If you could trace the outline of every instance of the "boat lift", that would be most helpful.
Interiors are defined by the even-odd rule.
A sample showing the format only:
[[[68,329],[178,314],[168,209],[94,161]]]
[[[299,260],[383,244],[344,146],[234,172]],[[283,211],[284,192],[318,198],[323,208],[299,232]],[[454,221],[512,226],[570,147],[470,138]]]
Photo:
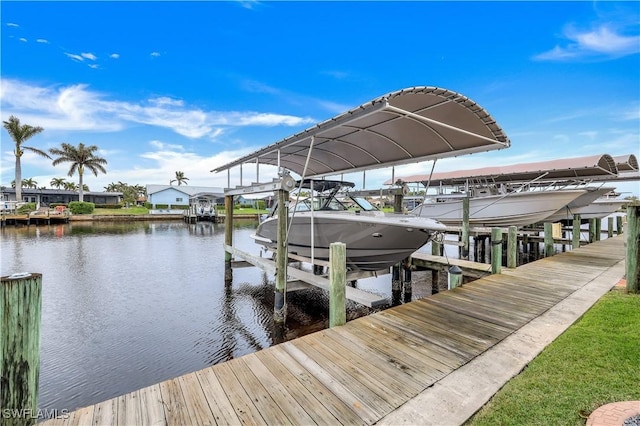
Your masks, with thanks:
[[[275,268],[276,280],[274,318],[284,322],[285,300],[287,277],[299,273],[287,270],[288,256],[287,249],[288,193],[295,188],[296,179],[290,173],[299,174],[301,182],[306,178],[319,179],[340,174],[389,167],[395,166],[461,155],[507,148],[511,142],[490,114],[475,102],[458,93],[443,88],[420,86],[389,93],[227,164],[210,171],[217,173],[227,170],[228,187],[225,191],[226,224],[225,229],[225,261],[230,262],[235,255],[264,269]],[[233,197],[242,194],[274,191],[278,202],[278,236],[275,265],[271,265],[233,247],[232,238]],[[259,165],[268,165],[277,167],[278,177],[269,182],[242,186],[242,165],[255,163],[257,180],[259,180]],[[240,185],[231,189],[230,169],[240,166]],[[324,284],[306,276],[310,283],[324,288]],[[345,296],[355,300],[354,292],[348,289]]]

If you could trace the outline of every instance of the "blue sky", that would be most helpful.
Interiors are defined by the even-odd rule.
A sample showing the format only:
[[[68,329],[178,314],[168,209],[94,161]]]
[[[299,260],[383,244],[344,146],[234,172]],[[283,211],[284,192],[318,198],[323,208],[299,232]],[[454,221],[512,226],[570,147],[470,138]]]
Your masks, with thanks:
[[[1,1],[1,115],[4,122],[13,114],[24,123],[46,129],[26,144],[46,149],[65,143],[97,145],[108,164],[106,174],[84,176],[91,190],[101,190],[112,181],[133,184],[168,184],[178,170],[184,172],[192,186],[227,186],[227,173],[211,174],[210,170],[387,93],[411,86],[437,86],[464,94],[489,111],[512,141],[509,149],[438,161],[436,172],[602,154],[640,156],[640,2],[454,2],[286,2],[170,2],[45,2]],[[22,161],[22,176],[49,188],[52,177],[66,177],[68,166],[53,167],[50,161],[26,153]],[[14,178],[13,146],[4,128],[1,135],[1,184],[8,185]],[[366,173],[366,188],[377,188],[392,175],[390,169]],[[430,172],[431,162],[397,167],[395,177]],[[640,182],[620,184],[617,189],[640,194]],[[256,166],[243,168],[244,183],[254,180]],[[270,170],[260,168],[261,181],[270,178]],[[362,176],[347,176],[362,187]]]

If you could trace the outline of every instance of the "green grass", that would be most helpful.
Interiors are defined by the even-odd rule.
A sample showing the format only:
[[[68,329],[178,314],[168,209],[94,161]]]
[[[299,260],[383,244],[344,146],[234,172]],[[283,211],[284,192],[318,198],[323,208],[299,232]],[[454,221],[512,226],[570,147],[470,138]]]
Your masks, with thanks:
[[[640,301],[640,295],[627,295],[617,289],[605,295],[580,319],[560,336],[526,367],[522,373],[507,383],[466,425],[584,425],[589,414],[600,406],[612,402],[632,400],[640,400]]]

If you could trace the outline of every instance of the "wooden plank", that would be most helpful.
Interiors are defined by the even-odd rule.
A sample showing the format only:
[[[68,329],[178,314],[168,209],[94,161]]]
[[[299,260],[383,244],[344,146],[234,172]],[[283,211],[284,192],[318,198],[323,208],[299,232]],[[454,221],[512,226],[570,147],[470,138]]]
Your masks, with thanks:
[[[229,401],[233,407],[236,414],[241,424],[250,425],[265,425],[269,424],[263,418],[259,411],[254,404],[252,396],[248,395],[244,387],[235,375],[229,361],[224,363],[217,364],[213,370]]]
[[[88,407],[84,407],[73,412],[73,416],[69,420],[68,424],[71,426],[87,425],[91,425],[93,421],[94,410],[94,406],[90,406]]]
[[[216,423],[214,417],[197,376],[193,373],[181,376],[175,379],[178,383],[182,390],[183,397],[185,402],[185,410],[189,419],[191,424],[204,425],[215,425]]]
[[[334,377],[325,369],[296,345],[290,341],[278,345],[282,348],[311,374],[335,395],[345,404],[358,414],[362,421],[368,424],[372,424],[380,418],[378,415],[379,411],[363,403],[360,397],[352,392],[350,388],[342,383],[338,378]]]
[[[294,373],[286,367],[277,359],[272,351],[258,351],[255,355],[267,369],[271,375],[277,378],[279,385],[288,393],[289,397],[296,401],[301,408],[305,411],[306,415],[310,419],[306,423],[310,424],[314,423],[319,424],[332,424],[339,421],[324,404],[314,396],[316,392],[311,392],[299,381]]]
[[[362,379],[358,373],[347,368],[349,364],[344,364],[341,358],[334,353],[321,350],[322,343],[317,344],[318,337],[314,335],[308,335],[303,338],[306,342],[302,345],[297,345],[297,348],[301,351],[326,373],[342,385],[358,398],[360,404],[367,407],[371,411],[374,418],[380,418],[390,412],[392,405],[383,397],[361,380]]]
[[[95,405],[94,412],[93,425],[106,425],[117,424],[118,414],[118,398],[113,398]]]
[[[372,361],[376,361],[376,359],[361,359],[357,360],[349,353],[344,351],[342,346],[335,345],[331,339],[326,336],[333,333],[314,333],[306,342],[326,359],[330,360],[351,379],[359,382],[384,401],[389,404],[389,409],[399,406],[415,395],[415,393],[406,393],[406,388],[402,387],[395,379],[395,375],[386,375],[383,371],[376,368]],[[367,366],[371,366],[368,370]]]
[[[227,397],[224,390],[212,368],[206,368],[195,373],[203,390],[203,393],[208,403],[214,418],[218,424],[238,424],[242,423],[236,414],[235,410],[231,403]]]
[[[142,424],[142,415],[140,401],[140,391],[135,391],[128,394],[124,395],[124,406],[125,410],[124,415],[124,424],[129,424],[133,425]]]
[[[226,363],[236,376],[239,383],[244,387],[245,391],[264,420],[268,424],[277,424],[279,425],[292,424],[291,421],[282,410],[280,406],[271,396],[271,389],[266,389],[248,367],[242,358],[232,360]]]
[[[159,383],[140,390],[139,396],[141,411],[141,424],[146,425],[163,425],[167,424],[164,408],[164,404],[162,400],[161,390]],[[95,422],[96,426],[104,423]]]
[[[189,417],[187,409],[187,402],[183,395],[181,387],[178,381],[174,379],[160,382],[160,388],[162,399],[165,405],[165,417],[168,425],[182,425],[191,424],[192,421]],[[126,422],[120,424],[125,425],[132,424],[127,422],[126,416],[123,420]]]
[[[269,395],[283,412],[291,424],[310,424],[315,423],[313,419],[288,391],[287,389],[279,380],[262,362],[255,354],[251,354],[239,359],[253,374],[262,386],[267,390]]]
[[[357,328],[353,332],[353,338],[361,340],[367,344],[380,351],[396,361],[403,360],[404,362],[413,366],[429,376],[428,381],[440,378],[444,374],[450,372],[451,368],[447,366],[441,360],[426,356],[425,354],[408,345],[399,344],[398,337],[380,333],[379,329],[375,329],[372,325],[379,321],[378,324],[383,320],[378,318],[367,321],[357,321],[352,325]],[[384,337],[392,337],[388,340]],[[416,326],[413,323],[411,327]]]
[[[363,423],[363,418],[357,413],[361,410],[359,406],[345,401],[335,394],[330,387],[325,386],[313,373],[309,371],[302,365],[284,349],[283,345],[278,345],[269,349],[268,353],[276,359],[297,381],[301,385],[305,388],[309,395],[313,395],[335,418],[340,420],[343,424],[358,424]],[[259,356],[264,355],[266,351],[260,351]],[[340,390],[338,384],[331,387]]]
[[[348,327],[340,327],[325,333],[325,331],[319,332],[332,341],[338,352],[346,354],[351,358],[353,362],[357,362],[361,367],[366,369],[369,374],[380,374],[383,380],[392,380],[392,383],[397,383],[402,389],[398,392],[413,395],[425,388],[423,384],[425,380],[423,372],[406,363],[396,361],[373,349],[368,345],[363,345],[351,339],[352,334],[348,332]],[[340,332],[346,331],[344,335]]]

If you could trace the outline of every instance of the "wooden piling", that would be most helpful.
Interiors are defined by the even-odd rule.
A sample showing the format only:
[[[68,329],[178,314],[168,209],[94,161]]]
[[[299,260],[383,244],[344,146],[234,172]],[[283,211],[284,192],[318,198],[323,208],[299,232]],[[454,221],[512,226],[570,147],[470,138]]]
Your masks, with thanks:
[[[276,272],[276,278],[274,300],[274,321],[277,323],[286,321],[286,302],[285,298],[286,292],[288,254],[287,240],[288,214],[288,204],[289,192],[282,190],[276,191],[277,207],[277,218],[278,216],[277,231]]]
[[[439,293],[439,274],[438,270],[432,269],[431,272],[431,277],[432,287],[431,291],[432,295]],[[440,243],[433,240],[431,242],[431,249],[432,255],[440,256],[441,254]]]
[[[623,233],[623,217],[621,216],[617,216],[616,219],[616,234],[619,235]]]
[[[394,197],[394,213],[403,213],[403,206],[402,208],[403,200],[403,195],[401,194],[395,194]]]
[[[508,235],[507,258],[507,268],[517,268],[517,226],[510,226],[508,229]]]
[[[640,293],[640,204],[631,204],[627,206],[626,250],[626,288],[628,292],[636,294]]]
[[[42,292],[42,275],[38,273],[25,273],[1,277],[0,304],[0,328],[1,332],[0,345],[0,378],[1,382],[0,407],[2,418],[2,425],[33,425],[37,419],[37,407],[40,361],[40,335]],[[16,415],[5,417],[5,410]]]
[[[462,242],[460,257],[465,260],[469,260],[469,198],[468,196],[463,199],[463,212],[462,230],[461,234]]]
[[[492,274],[501,274],[502,258],[502,228],[492,228],[491,237],[491,258]]]
[[[404,260],[403,265],[403,300],[406,302],[411,301],[412,295],[412,271],[411,267],[412,263],[410,256]]]
[[[581,214],[575,214],[573,215],[572,230],[572,247],[573,249],[581,247],[580,246],[581,218]]]
[[[594,220],[595,224],[595,241],[600,241],[601,239],[601,235],[602,231],[601,230],[601,226],[602,220],[598,218]]]
[[[233,209],[234,199],[233,195],[226,195],[225,198],[225,245],[232,246],[233,226]],[[232,255],[229,251],[225,251],[225,262],[230,262],[232,259]]]
[[[608,238],[612,238],[613,236],[614,223],[614,219],[613,217],[609,217],[608,220],[608,225],[607,234]]]
[[[346,322],[346,244],[339,242],[330,243],[330,251],[329,255],[330,267],[330,280],[329,284],[330,288],[330,300],[329,327],[344,325]]]
[[[544,222],[544,251],[545,257],[549,257],[554,255],[554,247],[553,228],[553,224],[549,222]]]
[[[596,219],[591,218],[593,219],[589,219],[589,243],[592,243],[596,241]]]

